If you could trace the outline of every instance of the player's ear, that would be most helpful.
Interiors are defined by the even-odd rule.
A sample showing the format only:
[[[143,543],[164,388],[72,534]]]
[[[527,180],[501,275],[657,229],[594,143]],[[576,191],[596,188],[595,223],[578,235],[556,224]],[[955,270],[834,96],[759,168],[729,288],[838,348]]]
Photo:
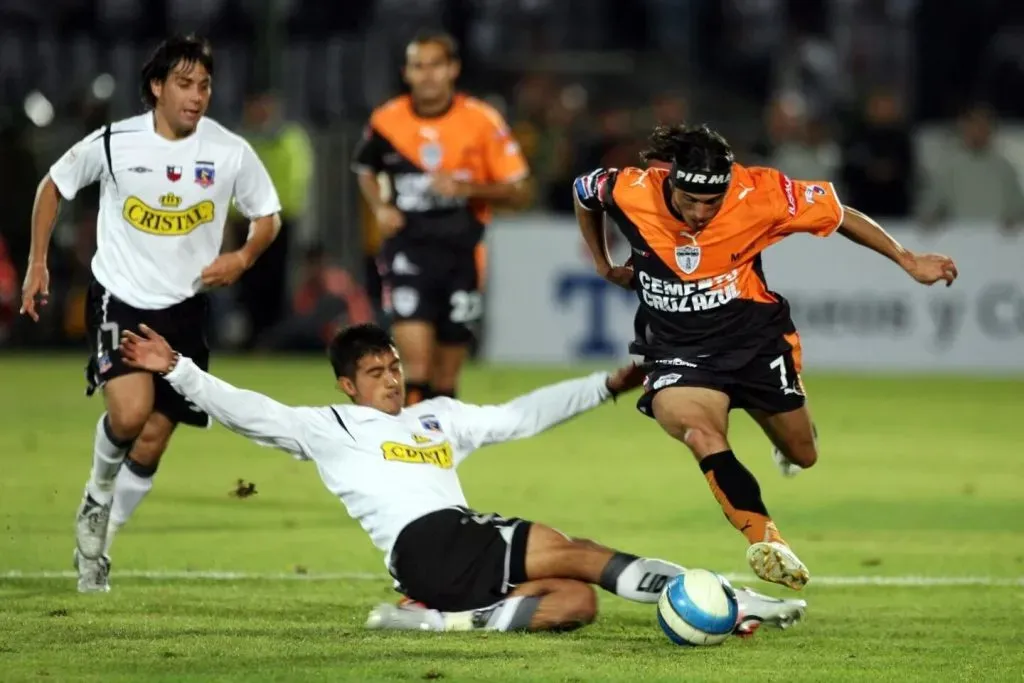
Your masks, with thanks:
[[[157,79],[152,79],[149,83],[149,87],[155,101],[161,97],[164,84],[163,82]]]
[[[453,59],[450,61],[449,68],[450,76],[453,81],[458,78],[461,72],[461,61],[458,59]]]
[[[357,392],[356,386],[353,380],[343,376],[338,378],[338,388],[351,399],[354,399]]]

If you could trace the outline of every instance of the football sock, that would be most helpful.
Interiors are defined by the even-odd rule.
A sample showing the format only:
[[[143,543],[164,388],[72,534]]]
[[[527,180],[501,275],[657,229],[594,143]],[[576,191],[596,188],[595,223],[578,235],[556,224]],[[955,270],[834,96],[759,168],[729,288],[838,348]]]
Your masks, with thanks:
[[[113,433],[110,426],[108,413],[104,413],[97,424],[95,436],[93,464],[91,474],[86,486],[86,491],[94,500],[102,505],[108,504],[112,498],[116,476],[133,440],[120,440]]]
[[[124,461],[124,465],[118,473],[115,482],[113,499],[104,553],[108,554],[114,538],[117,532],[130,518],[139,505],[152,488],[156,467],[142,465],[127,456]]]
[[[542,598],[538,596],[514,596],[482,609],[459,612],[441,613],[444,624],[443,630],[451,631],[489,630],[498,631],[508,631],[527,630]]]
[[[762,500],[759,484],[751,472],[740,463],[731,450],[727,450],[707,456],[700,462],[700,466],[716,499],[721,506],[725,515],[732,525],[743,534],[751,544],[766,541],[783,541],[770,517]]]
[[[431,397],[431,388],[428,382],[420,382],[406,381],[406,406],[411,406],[416,404]]]
[[[684,568],[676,564],[658,559],[642,558],[629,554],[618,552],[608,562],[602,572],[599,583],[603,589],[629,600],[645,603],[657,603],[663,588],[670,579],[684,572]]]

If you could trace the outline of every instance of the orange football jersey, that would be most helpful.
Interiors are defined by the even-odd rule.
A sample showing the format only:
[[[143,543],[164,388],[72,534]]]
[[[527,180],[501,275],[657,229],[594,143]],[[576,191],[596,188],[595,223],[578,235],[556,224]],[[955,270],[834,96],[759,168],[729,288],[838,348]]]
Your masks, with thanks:
[[[430,175],[441,171],[461,181],[481,184],[515,182],[528,175],[527,164],[505,121],[494,108],[477,99],[460,94],[454,98],[450,108],[438,116],[422,117],[415,112],[411,98],[405,95],[392,99],[374,111],[355,155],[354,169],[386,173],[391,181],[393,203],[406,216],[406,227],[395,236],[402,241],[438,243],[442,242],[471,247],[479,241],[484,227],[491,217],[490,207],[483,201],[441,197],[432,191]]]
[[[775,169],[733,165],[731,183],[719,212],[705,228],[694,234],[671,204],[671,184],[667,181],[668,171],[660,168],[609,170],[600,169],[577,180],[575,188],[578,199],[589,208],[602,208],[616,223],[631,245],[640,305],[637,316],[637,338],[630,350],[652,359],[697,357],[714,359],[716,365],[724,369],[740,367],[755,354],[773,345],[780,351],[799,348],[786,300],[769,289],[762,267],[760,252],[788,235],[802,232],[824,237],[831,234],[842,222],[843,208],[832,184],[824,181],[794,181]]]

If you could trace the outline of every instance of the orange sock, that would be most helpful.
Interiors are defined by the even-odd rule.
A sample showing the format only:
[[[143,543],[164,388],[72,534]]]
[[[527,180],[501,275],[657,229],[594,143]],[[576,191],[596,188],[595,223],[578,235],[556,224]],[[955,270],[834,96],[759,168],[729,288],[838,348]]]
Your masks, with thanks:
[[[772,541],[784,542],[761,499],[759,484],[754,477],[736,458],[731,450],[706,456],[700,464],[712,492],[730,523],[745,536],[749,543]]]

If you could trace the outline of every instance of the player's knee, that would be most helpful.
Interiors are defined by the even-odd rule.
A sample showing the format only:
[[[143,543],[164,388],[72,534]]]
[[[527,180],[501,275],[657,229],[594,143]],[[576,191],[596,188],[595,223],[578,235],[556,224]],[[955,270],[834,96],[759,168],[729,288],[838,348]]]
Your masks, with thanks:
[[[559,619],[563,629],[582,626],[592,623],[596,620],[598,609],[598,601],[596,592],[593,587],[583,582],[575,581],[566,584],[561,597],[562,613]]]
[[[142,432],[148,418],[151,407],[147,405],[123,403],[117,406],[109,406],[107,418],[110,430],[117,439],[126,441],[137,438]]]
[[[684,442],[696,456],[701,457],[724,451],[729,448],[725,433],[720,429],[707,422],[697,422],[686,426],[683,437]]]

